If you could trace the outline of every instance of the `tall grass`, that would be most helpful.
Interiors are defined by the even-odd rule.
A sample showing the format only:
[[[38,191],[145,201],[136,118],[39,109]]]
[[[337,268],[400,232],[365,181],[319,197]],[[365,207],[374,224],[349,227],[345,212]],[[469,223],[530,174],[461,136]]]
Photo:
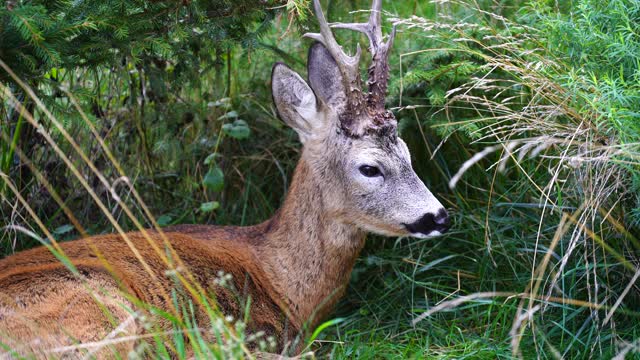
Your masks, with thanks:
[[[366,281],[355,280],[356,293],[345,301],[349,316],[335,338],[341,343],[333,347],[333,355],[369,357],[482,357],[604,358],[637,352],[638,280],[640,275],[636,219],[638,153],[636,89],[638,72],[636,44],[637,23],[630,21],[639,7],[632,2],[577,2],[569,15],[535,2],[521,10],[519,16],[505,16],[488,8],[454,1],[443,3],[445,10],[458,16],[433,19],[414,17],[397,19],[411,39],[428,35],[434,43],[428,48],[409,51],[402,55],[404,73],[398,86],[401,114],[430,127],[446,138],[443,142],[425,136],[421,145],[438,166],[429,172],[447,178],[454,194],[447,198],[457,211],[456,232],[430,244],[401,239],[389,245],[373,245],[355,273],[370,272]],[[571,50],[583,46],[579,57]],[[406,134],[416,127],[407,124]]]
[[[331,319],[306,342],[322,358],[603,358],[639,354],[640,290],[638,166],[640,135],[638,131],[639,22],[640,4],[630,0],[579,0],[567,5],[543,1],[415,2],[386,2],[387,18],[399,24],[389,101],[399,119],[401,135],[411,147],[416,171],[453,212],[455,227],[447,237],[423,240],[371,237],[352,275],[351,286]],[[69,263],[57,242],[93,234],[155,228],[177,223],[255,224],[271,216],[285,193],[299,150],[295,135],[277,119],[270,103],[267,80],[271,64],[286,54],[286,60],[304,74],[305,45],[284,15],[261,40],[261,51],[248,53],[234,47],[220,59],[225,65],[203,62],[197,79],[184,80],[169,67],[117,64],[108,69],[55,69],[50,73],[57,81],[15,88],[2,85],[1,171],[3,232],[0,239],[5,254],[37,245],[47,245],[61,261]],[[181,298],[178,291],[168,295],[174,307],[168,313],[138,303],[143,312],[132,312],[130,317],[149,326],[148,337],[129,339],[113,335],[97,343],[52,349],[53,358],[81,348],[89,358],[99,349],[134,340],[139,344],[131,357],[249,358],[247,343],[267,349],[271,339],[245,332],[246,319],[226,319],[188,277],[175,273],[175,286],[193,292],[194,303]],[[204,305],[214,326],[205,330],[193,321],[193,308]],[[334,20],[348,21],[368,14],[352,13],[332,4],[329,16]],[[34,148],[21,148],[20,135],[26,131],[34,136]],[[306,9],[304,2],[290,2],[298,15]],[[366,2],[350,2],[351,11],[367,7]],[[159,321],[168,321],[174,330],[160,331]],[[171,270],[179,259],[166,259]],[[4,343],[6,353],[18,350]],[[142,92],[141,82],[153,92]],[[217,342],[204,340],[212,333]]]

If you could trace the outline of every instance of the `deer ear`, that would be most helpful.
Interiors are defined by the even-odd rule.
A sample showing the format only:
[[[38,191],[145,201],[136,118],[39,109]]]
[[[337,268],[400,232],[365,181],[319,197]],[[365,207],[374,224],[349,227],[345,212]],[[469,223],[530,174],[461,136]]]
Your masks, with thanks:
[[[279,115],[284,122],[295,130],[299,134],[302,144],[311,138],[319,120],[316,96],[308,85],[298,74],[282,63],[276,63],[273,68],[272,73],[272,96]]]
[[[308,58],[308,69],[309,81],[312,89],[322,101],[326,105],[340,113],[344,108],[346,104],[346,95],[340,71],[335,60],[323,44],[318,41],[310,47]]]

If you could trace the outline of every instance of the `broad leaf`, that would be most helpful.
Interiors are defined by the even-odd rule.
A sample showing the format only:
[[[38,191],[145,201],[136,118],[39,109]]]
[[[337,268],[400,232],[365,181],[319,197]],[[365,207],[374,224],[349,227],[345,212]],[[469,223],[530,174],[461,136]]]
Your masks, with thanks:
[[[199,209],[202,213],[208,213],[213,211],[219,208],[220,206],[219,202],[215,201],[211,201],[213,202],[208,202],[202,203]]]
[[[210,169],[205,176],[203,180],[203,185],[208,189],[213,191],[218,192],[222,190],[224,186],[224,175],[222,169],[216,166]]]
[[[247,139],[250,135],[250,130],[247,124],[244,120],[238,119],[232,123],[223,125],[223,131],[228,135],[236,139]]]

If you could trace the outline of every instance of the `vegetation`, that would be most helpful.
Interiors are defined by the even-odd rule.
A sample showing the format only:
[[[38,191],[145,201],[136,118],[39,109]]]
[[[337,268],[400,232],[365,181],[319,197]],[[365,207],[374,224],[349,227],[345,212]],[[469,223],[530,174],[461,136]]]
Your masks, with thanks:
[[[399,31],[391,60],[391,81],[388,102],[400,123],[400,134],[410,146],[416,171],[454,215],[454,229],[445,237],[424,240],[370,237],[352,275],[351,287],[330,320],[310,338],[308,349],[333,358],[599,358],[640,356],[640,165],[640,1],[628,0],[554,2],[542,0],[460,1],[384,1],[387,29],[396,21]],[[308,1],[216,1],[154,1],[6,1],[0,12],[0,172],[1,218],[0,251],[5,255],[44,243],[56,251],[55,243],[87,235],[182,223],[253,225],[270,217],[283,199],[300,147],[295,136],[275,115],[268,86],[270,68],[275,61],[284,61],[303,73],[308,42],[300,35],[312,26]],[[179,304],[183,317],[171,320],[177,331],[141,342],[139,354],[167,356],[171,351],[185,357],[184,340],[195,344],[197,357],[243,357],[245,341],[269,341],[243,334],[242,322],[232,324],[212,310],[217,333],[232,341],[207,345],[189,320],[190,304]],[[330,0],[328,18],[343,21],[366,17],[367,0]],[[357,37],[345,31],[345,41],[355,43]]]

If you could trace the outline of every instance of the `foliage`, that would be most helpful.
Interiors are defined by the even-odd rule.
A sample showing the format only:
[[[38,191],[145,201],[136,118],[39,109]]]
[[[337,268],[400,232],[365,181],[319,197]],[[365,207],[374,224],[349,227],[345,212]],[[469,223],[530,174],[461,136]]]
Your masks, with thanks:
[[[380,348],[367,345],[402,333],[399,318],[424,330],[425,344],[416,344],[412,335],[383,354],[421,357],[426,346],[428,357],[558,357],[581,358],[596,352],[602,357],[637,350],[637,327],[633,324],[639,297],[630,291],[638,274],[637,211],[628,211],[637,205],[638,138],[637,129],[637,35],[633,20],[639,5],[633,1],[607,2],[578,1],[568,9],[549,8],[543,1],[526,5],[519,15],[491,12],[451,1],[449,11],[458,6],[458,16],[438,21],[412,17],[400,20],[401,25],[429,34],[435,43],[421,50],[407,52],[418,59],[402,67],[407,69],[398,87],[406,137],[411,140],[417,120],[430,126],[447,139],[422,156],[432,156],[454,189],[460,232],[427,247],[411,246],[400,241],[373,252],[379,260],[363,267],[375,273],[359,289],[346,314],[365,308],[367,316],[350,315],[353,323],[343,329],[354,345],[334,348],[342,357],[360,350],[363,357],[381,357]],[[427,318],[411,312],[430,308]],[[467,151],[469,143],[474,144],[475,157]],[[385,298],[374,304],[360,299]]]
[[[146,58],[171,59],[180,66],[187,66],[200,56],[210,56],[208,49],[222,50],[233,44],[241,42],[245,48],[254,48],[274,13],[265,9],[274,7],[279,1],[264,2],[255,0],[235,1],[216,0],[208,1],[79,1],[57,0],[53,1],[8,1],[6,7],[0,8],[0,36],[3,40],[0,46],[0,56],[23,80],[30,80],[38,77],[55,67],[65,68],[109,66],[125,61],[138,65],[145,62]],[[7,81],[4,73],[1,79]]]
[[[576,5],[576,12],[572,18],[559,16],[549,9],[538,4],[541,21],[544,25],[543,30],[547,35],[546,43],[551,53],[564,56],[562,62],[567,65],[568,69],[555,74],[559,82],[573,94],[578,110],[591,118],[593,122],[607,139],[605,143],[619,143],[622,147],[619,161],[630,162],[627,170],[631,172],[629,179],[633,182],[640,176],[640,167],[632,165],[635,161],[634,157],[640,147],[638,143],[640,136],[640,62],[640,2],[623,0],[605,1],[582,1]],[[640,200],[636,195],[635,206],[628,214],[627,222],[637,227],[640,223]],[[628,192],[638,194],[638,183],[631,183]]]

